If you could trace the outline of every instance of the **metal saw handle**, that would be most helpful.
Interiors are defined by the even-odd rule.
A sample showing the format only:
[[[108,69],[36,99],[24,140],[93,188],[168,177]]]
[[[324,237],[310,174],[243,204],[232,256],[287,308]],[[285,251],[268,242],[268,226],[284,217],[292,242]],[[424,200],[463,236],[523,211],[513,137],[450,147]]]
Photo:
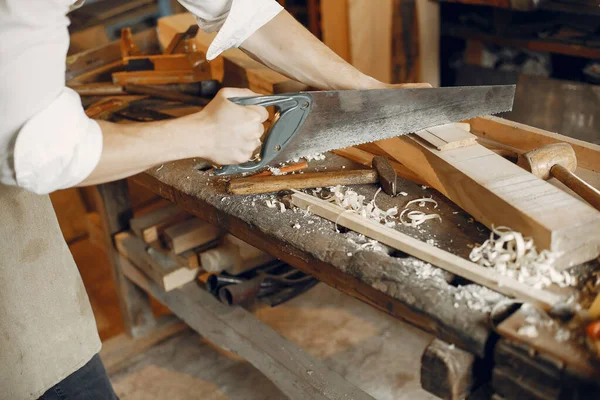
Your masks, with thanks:
[[[260,156],[258,160],[236,165],[226,165],[214,170],[215,175],[228,175],[242,173],[255,172],[268,165],[280,152],[286,145],[298,130],[305,120],[309,113],[312,106],[312,97],[307,93],[290,93],[292,94],[279,95],[229,98],[229,101],[239,105],[257,105],[265,107],[275,106],[277,110],[273,123],[268,131],[264,142],[261,149]]]

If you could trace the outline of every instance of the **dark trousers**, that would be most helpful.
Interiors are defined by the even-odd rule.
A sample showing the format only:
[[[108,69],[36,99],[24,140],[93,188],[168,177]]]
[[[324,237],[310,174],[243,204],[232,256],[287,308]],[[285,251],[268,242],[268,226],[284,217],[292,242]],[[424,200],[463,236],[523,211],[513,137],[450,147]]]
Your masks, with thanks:
[[[113,389],[103,364],[97,353],[88,363],[48,390],[38,400],[119,400]]]

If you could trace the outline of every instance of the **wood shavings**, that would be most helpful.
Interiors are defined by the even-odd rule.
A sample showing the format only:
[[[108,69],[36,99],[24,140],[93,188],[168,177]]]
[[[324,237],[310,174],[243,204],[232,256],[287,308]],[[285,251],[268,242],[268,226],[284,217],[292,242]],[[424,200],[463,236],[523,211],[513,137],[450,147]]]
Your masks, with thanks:
[[[567,287],[576,285],[577,281],[569,272],[555,270],[553,264],[558,255],[547,250],[537,251],[532,239],[524,237],[521,233],[512,230],[506,227],[493,227],[489,239],[479,246],[473,247],[468,259],[483,266],[495,269],[499,273],[529,285],[537,289],[542,289],[555,283],[560,287]]]
[[[380,193],[381,189],[378,190],[371,201],[365,204],[365,197],[350,189],[345,190],[345,192],[341,186],[337,186],[330,189],[333,194],[333,196],[331,200],[346,211],[352,212],[360,215],[363,217],[377,222],[383,224],[388,227],[394,227],[395,225],[394,217],[398,214],[398,207],[393,207],[387,210],[383,210],[378,207],[375,202],[377,195]]]
[[[518,335],[531,338],[534,338],[538,337],[538,331],[535,325],[524,325],[519,328],[517,332]]]
[[[324,153],[318,153],[310,155],[309,155],[299,158],[294,158],[292,161],[296,163],[298,163],[299,162],[301,158],[305,159],[308,163],[308,161],[317,160],[325,160],[326,157]]]
[[[269,167],[266,168],[275,176],[286,175],[286,173],[281,171],[281,169],[274,167],[269,166]]]
[[[417,204],[421,207],[425,207],[427,203],[433,204],[434,208],[438,208],[438,203],[431,198],[426,198],[426,197],[409,201],[404,208],[400,214],[399,217],[400,222],[405,226],[416,227],[429,220],[435,219],[439,219],[440,222],[442,222],[440,215],[436,213],[426,214],[425,212],[418,210],[409,210],[411,205]]]
[[[469,309],[479,311],[486,313],[490,313],[494,305],[505,298],[502,295],[485,287],[477,285],[471,284],[472,285],[458,286],[454,295],[454,298],[457,304],[464,303]]]

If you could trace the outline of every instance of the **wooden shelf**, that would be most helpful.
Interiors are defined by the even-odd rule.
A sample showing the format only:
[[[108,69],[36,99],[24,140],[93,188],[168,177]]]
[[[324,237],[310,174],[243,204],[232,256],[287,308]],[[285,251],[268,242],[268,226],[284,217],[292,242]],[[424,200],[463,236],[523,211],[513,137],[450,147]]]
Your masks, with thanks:
[[[527,39],[512,37],[502,37],[483,33],[462,27],[447,24],[442,26],[442,35],[447,36],[465,39],[474,40],[506,46],[523,48],[533,51],[546,52],[593,59],[600,58],[600,48],[595,48],[562,42],[547,40],[531,39]]]

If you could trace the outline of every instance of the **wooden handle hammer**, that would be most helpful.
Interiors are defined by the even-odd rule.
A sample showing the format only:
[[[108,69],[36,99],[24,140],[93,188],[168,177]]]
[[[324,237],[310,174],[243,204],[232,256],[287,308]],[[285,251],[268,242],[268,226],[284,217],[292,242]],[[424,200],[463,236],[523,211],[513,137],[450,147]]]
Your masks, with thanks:
[[[573,173],[577,167],[576,155],[572,147],[567,143],[554,143],[530,151],[520,155],[517,164],[523,168],[529,171],[534,175],[545,180],[554,177],[567,186],[591,205],[598,210],[600,210],[600,191],[590,185]]]
[[[382,190],[390,195],[396,195],[396,173],[386,157],[379,157],[383,160],[373,162],[373,169],[353,170],[329,172],[306,173],[302,174],[273,176],[253,176],[245,178],[239,178],[233,179],[228,183],[227,188],[228,192],[234,194],[253,194],[277,192],[281,190],[314,188],[341,185],[351,185],[381,183]]]

